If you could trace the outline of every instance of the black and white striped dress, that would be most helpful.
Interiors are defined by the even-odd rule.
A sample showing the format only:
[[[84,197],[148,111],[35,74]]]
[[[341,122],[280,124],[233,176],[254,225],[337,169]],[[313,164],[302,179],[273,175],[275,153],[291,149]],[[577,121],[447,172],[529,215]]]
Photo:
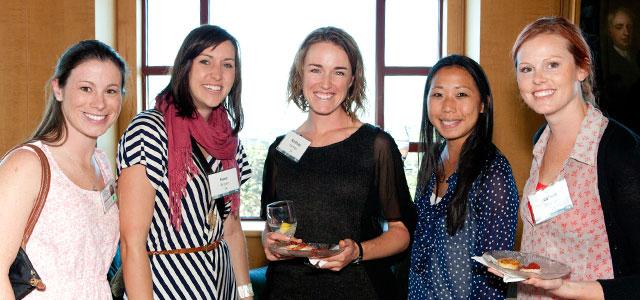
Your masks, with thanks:
[[[215,226],[210,226],[206,219],[207,214],[216,208],[211,199],[207,176],[195,155],[191,155],[200,173],[187,182],[186,193],[182,200],[182,226],[179,233],[172,228],[169,215],[168,178],[167,170],[168,164],[167,134],[162,115],[159,111],[153,109],[142,112],[135,117],[123,135],[119,143],[117,167],[119,176],[122,169],[138,164],[145,165],[147,177],[156,191],[154,211],[147,241],[147,251],[155,251],[204,246],[223,237],[223,222],[230,213],[231,204],[227,202],[222,218],[218,217]],[[149,256],[153,281],[154,299],[238,299],[228,244],[223,240],[219,247],[212,251],[183,254]],[[236,156],[241,172],[241,183],[246,182],[252,175],[243,147],[239,145]],[[221,162],[210,156],[206,158],[212,170],[220,170]]]

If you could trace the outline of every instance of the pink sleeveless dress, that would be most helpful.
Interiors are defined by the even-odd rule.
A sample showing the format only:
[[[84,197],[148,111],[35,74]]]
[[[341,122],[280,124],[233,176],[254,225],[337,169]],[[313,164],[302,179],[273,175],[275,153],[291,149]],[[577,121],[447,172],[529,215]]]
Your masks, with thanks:
[[[73,183],[61,170],[46,145],[36,141],[35,145],[43,149],[50,163],[51,173],[50,189],[43,210],[26,247],[26,252],[46,286],[44,291],[33,290],[25,299],[112,299],[107,277],[108,270],[116,251],[119,235],[118,209],[115,203],[105,214],[99,191],[83,190]],[[96,149],[95,156],[106,183],[113,178],[111,168],[104,152]]]

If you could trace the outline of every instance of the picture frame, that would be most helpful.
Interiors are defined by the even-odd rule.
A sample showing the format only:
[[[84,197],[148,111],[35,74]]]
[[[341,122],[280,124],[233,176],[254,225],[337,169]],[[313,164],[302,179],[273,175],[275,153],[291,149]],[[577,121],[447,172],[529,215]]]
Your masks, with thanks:
[[[640,109],[640,101],[637,91],[640,91],[640,1],[634,0],[582,0],[575,3],[575,7],[579,7],[579,11],[572,20],[580,26],[584,36],[592,50],[595,81],[594,89],[598,106],[605,115],[618,121],[638,134],[640,133],[640,118],[636,117]]]

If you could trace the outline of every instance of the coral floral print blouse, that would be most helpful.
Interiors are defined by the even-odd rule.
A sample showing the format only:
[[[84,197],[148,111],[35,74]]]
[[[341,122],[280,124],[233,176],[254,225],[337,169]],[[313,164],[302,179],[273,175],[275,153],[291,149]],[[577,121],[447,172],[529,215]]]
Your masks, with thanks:
[[[547,126],[535,145],[533,152],[533,160],[529,176],[524,189],[522,202],[520,206],[523,223],[522,252],[535,253],[564,263],[571,267],[570,280],[613,279],[613,270],[607,234],[599,194],[597,178],[597,156],[598,146],[608,122],[599,110],[589,104],[586,116],[583,120],[574,147],[556,180],[565,179],[568,186],[573,208],[541,224],[534,225],[528,203],[528,196],[535,193],[536,189],[545,188],[539,185],[539,170],[551,129]],[[552,299],[541,290],[519,284],[518,299]]]

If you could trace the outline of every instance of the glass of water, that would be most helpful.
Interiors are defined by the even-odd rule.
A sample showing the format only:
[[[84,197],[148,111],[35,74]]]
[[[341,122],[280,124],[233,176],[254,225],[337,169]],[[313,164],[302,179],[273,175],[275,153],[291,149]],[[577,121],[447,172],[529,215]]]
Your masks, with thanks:
[[[292,201],[279,201],[271,203],[267,205],[267,223],[269,227],[272,232],[278,232],[291,237],[295,234],[297,223]]]

